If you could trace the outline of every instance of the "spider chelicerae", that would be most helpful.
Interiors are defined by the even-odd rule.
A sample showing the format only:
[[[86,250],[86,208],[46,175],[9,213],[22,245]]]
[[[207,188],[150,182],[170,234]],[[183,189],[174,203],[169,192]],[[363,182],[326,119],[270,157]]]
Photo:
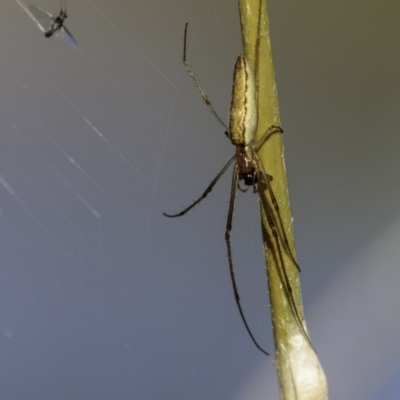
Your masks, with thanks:
[[[272,176],[267,174],[257,151],[263,146],[270,136],[283,133],[282,129],[275,125],[269,127],[256,143],[254,137],[257,127],[257,80],[245,56],[240,54],[236,62],[234,73],[230,112],[229,129],[220,118],[199,83],[187,61],[186,55],[187,41],[187,33],[188,23],[185,24],[183,62],[187,71],[200,92],[205,103],[215,117],[226,130],[226,134],[236,148],[235,153],[211,182],[201,196],[190,205],[180,212],[175,214],[163,214],[171,218],[183,216],[200,202],[205,199],[228,168],[234,163],[231,187],[229,207],[225,233],[225,238],[227,249],[230,274],[236,303],[243,322],[247,331],[256,347],[265,354],[269,355],[258,343],[251,331],[244,314],[241,304],[233,266],[230,236],[231,232],[236,188],[245,193],[249,186],[253,187],[254,192],[258,192],[261,205],[265,213],[275,244],[284,289],[289,301],[290,306],[302,332],[309,340],[295,303],[285,266],[282,252],[285,251],[296,267],[300,271],[299,267],[291,251],[280,213],[278,204],[271,186]],[[258,57],[258,53],[260,33],[261,0],[258,21],[258,32],[256,57]],[[244,189],[239,185],[242,180],[244,181]],[[256,67],[258,69],[258,62],[256,58]]]

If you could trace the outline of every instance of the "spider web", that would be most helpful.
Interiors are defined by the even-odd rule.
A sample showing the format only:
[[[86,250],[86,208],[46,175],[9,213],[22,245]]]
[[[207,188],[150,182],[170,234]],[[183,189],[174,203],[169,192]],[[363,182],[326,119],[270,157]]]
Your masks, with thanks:
[[[181,63],[184,25],[189,22],[188,61],[221,118],[227,120],[234,60],[242,52],[236,3],[229,1],[166,0],[143,1],[68,0],[66,25],[78,42],[76,50],[55,38],[46,39],[16,0],[0,1],[0,245],[2,261],[0,272],[0,369],[3,377],[0,398],[37,400],[47,398],[67,399],[249,399],[279,398],[272,359],[264,359],[252,345],[241,323],[232,295],[224,237],[230,180],[229,171],[205,201],[186,217],[172,221],[164,218],[161,213],[178,211],[196,198],[235,151],[208,110]],[[354,157],[370,151],[391,164],[391,174],[398,170],[398,122],[376,126],[359,106],[382,98],[382,81],[375,89],[372,79],[362,80],[370,61],[389,58],[383,49],[393,43],[392,54],[400,54],[388,33],[375,55],[373,45],[393,19],[375,12],[367,29],[376,29],[374,40],[361,41],[345,55],[356,27],[365,16],[356,12],[348,25],[326,13],[327,26],[341,26],[344,39],[339,47],[333,34],[318,27],[322,17],[309,10],[297,20],[296,41],[285,19],[300,12],[274,13],[275,28],[281,35],[281,46],[274,46],[286,141],[297,140],[288,146],[292,194],[297,199],[296,233],[302,230],[298,223],[306,220],[312,234],[299,236],[300,248],[313,254],[302,258],[304,296],[319,305],[309,331],[332,376],[338,377],[333,387],[351,395],[339,398],[369,398],[397,366],[395,346],[389,351],[375,344],[382,338],[395,344],[398,336],[397,318],[388,318],[388,310],[399,302],[382,296],[380,278],[398,283],[397,254],[388,268],[377,270],[370,260],[399,237],[395,230],[372,246],[387,212],[396,207],[389,203],[398,184],[385,185],[385,162],[372,164],[370,155],[357,165],[360,174],[353,175]],[[233,260],[244,310],[255,335],[271,353],[273,349],[267,303],[256,195],[237,195],[232,236]],[[347,91],[357,122],[347,122],[342,103],[335,109],[334,99],[343,99],[342,85],[331,83],[334,76],[351,80],[346,89],[362,88],[363,97]],[[360,257],[358,270],[343,276],[345,291],[333,290],[321,299],[331,277],[350,270],[353,253],[368,247],[367,258]],[[393,57],[386,74],[397,99],[398,65]],[[56,16],[59,11],[59,1],[35,0],[31,2]],[[365,191],[359,190],[353,204],[343,187],[364,183]],[[368,62],[352,73],[355,54],[364,54]],[[346,296],[361,281],[369,288],[368,293]],[[391,121],[388,97],[385,93],[383,121]],[[369,309],[364,328],[358,327],[354,313],[362,315]],[[275,9],[307,6],[292,3],[273,2]],[[299,41],[307,27],[314,27],[309,43]],[[346,234],[343,229],[356,214],[356,229]],[[348,354],[356,354],[351,375],[347,371]],[[342,132],[360,129],[359,137],[337,136]],[[336,114],[328,136],[325,130],[332,110]],[[375,143],[376,131],[383,134],[388,144]],[[370,148],[359,146],[371,130]],[[325,241],[322,228],[327,226],[333,234]],[[308,155],[310,143],[322,150]],[[328,203],[333,192],[338,194],[335,204]],[[366,345],[360,338],[360,331],[369,340]],[[312,63],[314,76],[306,75]],[[380,223],[362,225],[374,218]],[[326,65],[321,60],[328,49]],[[397,293],[390,285],[387,293]]]
[[[74,251],[85,237],[93,235],[104,215],[102,201],[115,208],[129,230],[136,218],[113,185],[117,176],[126,182],[126,190],[136,197],[143,196],[142,180],[151,180],[155,192],[154,175],[158,173],[163,141],[167,133],[168,120],[173,108],[176,86],[124,36],[105,16],[93,2],[88,1],[81,6],[83,13],[90,12],[96,40],[111,51],[104,57],[93,48],[79,48],[74,51],[56,40],[46,40],[40,36],[27,16],[12,2],[3,7],[9,7],[23,24],[21,28],[21,42],[9,51],[2,49],[3,70],[3,86],[0,90],[3,107],[2,123],[6,132],[6,145],[2,147],[5,168],[0,180],[4,195],[18,204],[32,225],[32,231],[45,238],[56,247],[67,254]],[[144,89],[136,90],[141,79],[157,83],[164,95],[155,96]],[[27,230],[11,218],[7,219],[13,230],[28,241]],[[141,174],[144,154],[154,168]],[[152,200],[147,199],[148,206],[146,230],[150,229]],[[140,140],[140,146],[131,146],[142,132],[146,130],[148,141]],[[106,94],[112,98],[111,104],[107,104]],[[9,212],[3,209],[2,215],[5,219]],[[28,45],[26,36],[34,36]],[[75,205],[82,211],[76,215]],[[14,72],[10,80],[9,69]],[[86,90],[76,90],[84,85]],[[63,200],[58,202],[57,193]],[[46,193],[51,185],[51,194]],[[89,192],[97,192],[95,197]]]
[[[18,397],[31,399],[47,397],[68,398],[124,398],[133,393],[139,398],[150,396],[161,398],[166,382],[172,382],[170,398],[203,398],[203,393],[197,390],[198,367],[192,364],[185,372],[181,359],[190,361],[186,350],[194,345],[190,339],[186,344],[174,337],[178,329],[193,329],[182,313],[192,320],[194,307],[186,307],[182,296],[191,296],[185,283],[181,292],[171,296],[185,261],[177,251],[167,259],[164,250],[173,225],[162,216],[162,212],[189,199],[187,187],[196,180],[193,197],[219,166],[222,157],[230,156],[233,150],[220,128],[209,115],[181,64],[182,36],[186,15],[177,16],[177,25],[162,19],[167,9],[164,3],[145,5],[124,2],[68,1],[68,19],[64,22],[79,44],[77,48],[70,47],[53,37],[47,40],[24,11],[20,1],[11,0],[0,4],[3,33],[0,39],[0,123],[2,133],[0,153],[0,244],[5,262],[0,287],[0,302],[8,305],[0,325],[0,346],[9,346],[3,362],[26,379]],[[216,67],[219,61],[208,62],[205,43],[210,40],[203,28],[199,29],[190,51],[198,46],[199,56],[193,50],[191,57],[205,76],[213,76],[225,89],[219,106],[226,114],[229,102],[232,60],[226,57],[229,74]],[[183,168],[194,156],[200,162],[208,146],[203,140],[217,137],[216,144],[208,154],[207,167],[199,171]],[[223,281],[234,320],[238,323],[228,275],[222,269],[218,274]],[[231,52],[220,45],[229,41],[225,34],[210,56],[232,54],[233,61],[240,48]],[[217,13],[213,20],[217,26],[226,9],[209,3],[204,13]],[[58,12],[58,4],[45,0],[34,3],[55,16]],[[14,398],[17,388],[11,383],[1,389],[1,397]],[[214,233],[221,245],[220,260],[226,261],[222,236],[224,220],[222,216],[221,231]],[[208,91],[218,106],[220,89],[215,86]],[[182,135],[190,138],[187,152],[178,146]],[[154,372],[163,378],[159,385],[147,384]],[[216,392],[233,391],[223,384]],[[184,234],[194,229],[187,225],[180,231]],[[161,356],[157,372],[153,359]],[[219,205],[225,214],[225,195]],[[67,382],[52,386],[49,382],[61,380]],[[211,215],[225,215],[215,208]],[[195,291],[200,304],[203,294]],[[223,375],[229,381],[231,376],[227,370]],[[177,82],[183,82],[179,96]],[[208,299],[213,304],[217,302],[214,295]],[[193,99],[195,107],[185,108]],[[14,356],[23,351],[19,362]],[[209,362],[204,358],[202,370]]]

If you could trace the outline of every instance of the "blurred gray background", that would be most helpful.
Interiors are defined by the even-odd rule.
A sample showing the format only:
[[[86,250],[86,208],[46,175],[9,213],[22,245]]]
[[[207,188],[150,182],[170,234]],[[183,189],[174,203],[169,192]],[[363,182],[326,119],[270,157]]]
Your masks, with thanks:
[[[235,150],[205,105],[181,62],[184,24],[189,21],[188,59],[221,118],[228,118],[233,65],[242,50],[237,1],[161,0],[69,0],[67,26],[79,43],[77,50],[43,35],[15,0],[0,0],[0,398],[10,400],[59,399],[255,400],[279,398],[273,358],[262,355],[250,341],[236,309],[230,282],[224,237],[230,186],[230,172],[201,205],[181,219],[169,220],[161,213],[179,211],[199,195]],[[400,398],[400,345],[399,291],[400,221],[399,216],[400,80],[399,1],[288,1],[268,0],[268,4],[291,197],[308,328],[328,379],[331,400],[371,400]],[[246,316],[258,341],[273,354],[273,347],[256,195],[238,193],[232,237],[235,269]],[[38,0],[35,4],[57,15],[59,1]]]

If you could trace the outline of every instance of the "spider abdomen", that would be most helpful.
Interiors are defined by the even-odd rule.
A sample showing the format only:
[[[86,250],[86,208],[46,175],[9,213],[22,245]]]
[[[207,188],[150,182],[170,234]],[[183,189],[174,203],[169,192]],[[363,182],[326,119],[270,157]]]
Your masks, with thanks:
[[[235,65],[230,112],[229,128],[231,141],[235,145],[247,145],[252,143],[257,125],[257,109],[256,100],[255,81],[254,74],[244,55],[239,56]]]

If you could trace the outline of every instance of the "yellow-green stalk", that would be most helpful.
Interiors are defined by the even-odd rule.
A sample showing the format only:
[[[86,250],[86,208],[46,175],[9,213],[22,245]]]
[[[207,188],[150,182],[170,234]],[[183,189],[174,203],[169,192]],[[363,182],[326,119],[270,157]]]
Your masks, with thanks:
[[[309,340],[296,317],[289,299],[278,258],[276,246],[262,206],[261,213],[264,247],[266,260],[271,312],[273,324],[276,358],[275,363],[278,373],[280,392],[281,400],[327,400],[327,384],[325,376],[316,354]],[[271,125],[281,125],[272,57],[267,13],[265,0],[239,0],[244,53],[258,80],[258,124],[255,143]],[[287,181],[285,167],[282,134],[274,134],[265,143],[258,152],[268,174],[273,175],[272,187],[278,202],[285,232],[288,238],[290,248],[295,257],[294,240]],[[283,245],[282,250],[286,269],[297,311],[305,329],[305,324],[298,271]],[[259,60],[256,64],[257,44],[257,37],[260,33]],[[260,28],[258,24],[261,11]]]

